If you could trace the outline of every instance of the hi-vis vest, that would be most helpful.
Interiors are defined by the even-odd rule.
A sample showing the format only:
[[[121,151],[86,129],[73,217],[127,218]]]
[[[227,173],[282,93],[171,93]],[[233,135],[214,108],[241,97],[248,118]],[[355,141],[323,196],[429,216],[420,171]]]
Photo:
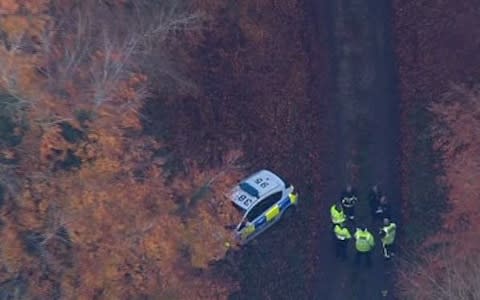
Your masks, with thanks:
[[[293,192],[289,194],[289,198],[290,198],[292,204],[296,204],[298,200],[298,194]]]
[[[396,230],[396,225],[395,223],[391,223],[387,226],[383,226],[382,230],[385,234],[386,235],[382,238],[382,242],[384,245],[388,245],[393,244],[394,240],[395,240]]]
[[[354,236],[356,241],[355,246],[356,246],[356,250],[360,252],[367,252],[371,251],[374,246],[374,239],[372,234],[366,230],[365,231],[363,230],[357,229]]]
[[[335,206],[335,204],[331,206],[330,212],[331,216],[331,220],[333,224],[339,224],[345,222],[346,218],[345,213],[342,211],[338,211]]]
[[[342,240],[347,240],[351,238],[351,235],[347,227],[342,227],[337,224],[334,228],[334,232],[337,238],[337,239]]]

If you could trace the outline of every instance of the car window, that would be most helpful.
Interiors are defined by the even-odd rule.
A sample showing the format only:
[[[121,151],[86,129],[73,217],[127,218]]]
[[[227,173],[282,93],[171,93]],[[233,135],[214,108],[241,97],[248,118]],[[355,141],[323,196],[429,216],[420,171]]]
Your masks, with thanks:
[[[281,199],[282,193],[283,192],[278,192],[269,196],[265,199],[253,207],[247,215],[247,219],[250,223],[252,221],[277,202]]]

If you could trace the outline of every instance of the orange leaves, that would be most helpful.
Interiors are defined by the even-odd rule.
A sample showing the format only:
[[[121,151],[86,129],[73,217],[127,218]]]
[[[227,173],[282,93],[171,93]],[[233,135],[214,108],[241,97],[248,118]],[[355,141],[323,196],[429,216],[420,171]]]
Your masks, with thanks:
[[[19,4],[19,1],[11,0],[0,0],[0,26],[7,35],[9,39],[17,39],[24,35],[33,36],[38,36],[42,31],[48,19],[47,14],[42,14],[47,8],[49,0],[25,1],[25,3]],[[19,13],[20,9],[24,10],[20,13]]]
[[[480,183],[476,179],[480,174],[480,159],[478,155],[480,151],[480,144],[475,141],[480,140],[480,121],[478,117],[480,109],[479,103],[480,97],[477,88],[470,89],[457,85],[453,85],[450,90],[441,101],[432,105],[431,110],[436,115],[438,119],[433,128],[436,139],[435,146],[442,152],[442,160],[446,175],[441,179],[448,187],[448,198],[451,209],[443,217],[443,229],[437,235],[430,238],[425,242],[425,247],[438,243],[456,241],[448,245],[446,252],[455,253],[454,257],[461,257],[470,256],[480,250],[480,244],[477,237],[480,232],[480,207],[477,202],[480,197]],[[441,259],[437,265],[443,266]]]
[[[145,267],[142,257],[148,258],[151,266],[163,274],[168,274],[170,283],[188,290],[192,283],[184,278],[188,275],[188,270],[180,269],[187,267],[206,267],[211,260],[220,259],[225,253],[224,241],[230,239],[229,232],[223,228],[225,220],[211,206],[217,206],[221,211],[226,212],[225,208],[209,199],[203,199],[196,205],[188,207],[190,211],[186,220],[175,214],[176,206],[172,188],[179,189],[185,197],[191,196],[201,184],[210,183],[214,195],[227,206],[228,200],[220,200],[225,188],[241,177],[239,171],[230,169],[231,165],[238,153],[228,154],[229,167],[222,170],[201,170],[192,163],[188,175],[176,179],[171,187],[165,183],[158,166],[150,166],[157,171],[147,172],[153,177],[147,176],[142,183],[131,179],[128,170],[134,167],[139,159],[147,159],[149,151],[135,146],[135,140],[130,147],[131,151],[116,152],[112,157],[103,157],[103,151],[114,144],[121,149],[127,149],[123,139],[116,140],[112,137],[106,138],[103,132],[99,132],[100,156],[74,173],[64,173],[61,177],[53,179],[56,186],[68,193],[68,201],[64,201],[64,209],[74,216],[67,224],[78,256],[82,258],[82,265],[77,265],[76,269],[80,275],[80,289],[90,296],[95,288],[105,287],[112,295],[117,293],[122,285],[114,284],[124,276],[119,270],[131,271],[125,261]],[[130,286],[156,286],[151,281],[140,276],[130,276]],[[187,266],[181,264],[182,260],[188,262]],[[221,190],[215,189],[217,182]]]
[[[50,0],[26,0],[22,1],[14,0],[0,0],[0,14],[14,14],[18,13],[20,8],[22,8],[26,11],[31,14],[37,14],[45,11],[48,7]]]
[[[212,214],[208,208],[204,207],[199,207],[197,214],[192,220],[187,223],[186,241],[190,247],[191,263],[194,268],[206,268],[212,262],[223,258],[228,248],[224,246],[227,241],[233,244],[233,235],[231,230],[224,229],[225,223],[220,215]],[[237,223],[240,219],[238,217]]]
[[[63,138],[61,133],[62,131],[60,127],[55,125],[47,129],[47,132],[43,135],[40,147],[40,159],[45,162],[58,159],[60,160],[64,160],[66,156],[67,150],[71,148],[71,145]]]
[[[0,253],[1,262],[10,268],[10,272],[15,273],[22,267],[21,261],[24,259],[17,254],[23,252],[23,246],[19,237],[18,228],[10,224],[6,224],[6,225],[2,230],[2,247]],[[1,276],[3,276],[0,271],[0,280],[2,280]],[[5,246],[8,245],[8,247]],[[4,275],[8,274],[3,274]]]
[[[1,18],[0,21],[0,25],[4,31],[5,30],[8,34],[10,39],[15,40],[13,39],[18,39],[28,30],[30,26],[30,22],[29,21],[26,17],[18,15],[13,15],[5,18]]]
[[[11,43],[9,50],[1,45],[0,46],[0,89],[14,95],[27,101],[33,102],[40,97],[37,87],[38,87],[36,83],[38,79],[34,72],[34,67],[37,60],[35,56],[29,55],[30,56],[22,55],[19,49],[21,46],[19,40],[14,40],[9,42]],[[0,23],[0,29],[3,27]]]
[[[20,6],[19,5],[17,0],[1,0],[0,3],[0,13],[3,14],[12,14],[16,13]]]
[[[32,269],[32,282],[41,277],[40,261],[55,270],[51,275],[52,281],[60,281],[67,298],[91,299],[99,295],[113,299],[130,298],[143,294],[154,294],[153,288],[160,286],[176,291],[185,299],[193,299],[197,289],[205,289],[207,279],[191,276],[191,267],[204,267],[225,254],[224,242],[231,239],[228,231],[222,226],[240,219],[223,194],[244,175],[236,162],[241,155],[239,151],[227,152],[223,165],[217,168],[200,167],[194,162],[187,161],[188,173],[173,178],[171,183],[166,181],[164,169],[168,168],[156,154],[166,145],[141,134],[142,126],[138,111],[143,106],[147,93],[147,76],[130,69],[117,77],[116,68],[128,60],[118,47],[93,49],[81,48],[85,45],[96,48],[87,35],[81,37],[79,45],[76,36],[87,32],[75,27],[70,33],[67,28],[64,33],[71,36],[50,38],[51,32],[45,32],[47,43],[33,55],[24,51],[12,51],[0,47],[0,60],[5,60],[1,73],[1,83],[4,87],[13,82],[25,98],[32,100],[29,110],[29,129],[23,139],[20,162],[25,181],[16,203],[20,208],[7,218],[8,223],[16,225],[2,230],[9,245],[7,253],[14,271]],[[43,249],[50,261],[30,257],[23,252],[23,241],[17,234],[25,229],[39,231],[39,235],[55,236],[58,228],[47,228],[50,221],[48,211],[54,205],[64,216],[64,222],[55,225],[65,231],[70,244],[64,255],[72,261],[68,267],[60,267],[53,247]],[[10,37],[38,35],[44,28],[46,17],[41,15],[47,1],[23,1],[24,7],[33,13],[30,17],[0,17],[0,24]],[[65,168],[43,168],[70,160],[73,155],[79,162],[74,172]],[[43,293],[39,298],[51,298],[53,288],[50,283],[37,288]],[[12,2],[0,0],[0,9],[16,11],[20,8]],[[86,112],[89,121],[80,121],[78,111]],[[111,60],[106,65],[112,68],[102,69],[108,53]],[[102,71],[114,72],[104,78]],[[91,72],[101,70],[94,77]],[[199,193],[206,186],[207,193]],[[184,199],[187,206],[179,206]],[[72,21],[71,27],[79,25]],[[66,134],[64,126],[71,132]],[[105,81],[95,81],[96,77]]]
[[[144,247],[145,255],[155,259],[158,268],[162,273],[174,275],[177,261],[179,260],[182,254],[180,250],[182,246],[182,235],[184,228],[181,220],[173,216],[163,215],[158,222],[154,222],[153,227],[145,233],[143,245]]]
[[[36,14],[46,12],[47,9],[50,4],[51,0],[25,0],[27,1],[23,1],[23,4],[26,9],[32,14]]]
[[[224,227],[230,225],[238,223],[242,216],[235,210],[226,194],[244,175],[240,167],[236,165],[237,161],[242,155],[241,151],[235,150],[225,154],[223,165],[215,169],[210,169],[198,168],[197,164],[193,162],[187,164],[188,171],[186,175],[178,178],[173,182],[173,186],[177,193],[181,192],[185,202],[182,209],[185,210],[188,216],[186,224],[184,241],[189,248],[192,266],[199,268],[206,268],[210,262],[223,258],[227,250],[225,246],[225,242],[233,243],[233,235],[231,230]]]

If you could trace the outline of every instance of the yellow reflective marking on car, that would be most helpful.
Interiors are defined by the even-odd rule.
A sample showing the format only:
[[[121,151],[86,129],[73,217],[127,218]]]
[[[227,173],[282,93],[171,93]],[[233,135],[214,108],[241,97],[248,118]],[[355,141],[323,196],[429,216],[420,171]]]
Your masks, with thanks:
[[[292,193],[290,193],[289,196],[291,203],[295,205],[296,203],[297,205],[298,195],[298,194],[294,192]]]
[[[244,239],[254,232],[255,231],[255,227],[254,224],[249,224],[249,225],[245,227],[241,234],[242,239]]]
[[[274,206],[267,211],[265,215],[266,217],[267,222],[271,221],[273,219],[280,213],[280,209],[278,205],[276,203]]]

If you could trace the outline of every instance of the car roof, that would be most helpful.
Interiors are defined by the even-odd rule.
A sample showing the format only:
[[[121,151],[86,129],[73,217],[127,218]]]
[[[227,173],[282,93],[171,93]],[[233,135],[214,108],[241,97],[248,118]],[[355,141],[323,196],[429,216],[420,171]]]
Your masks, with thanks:
[[[263,169],[251,175],[239,183],[233,190],[231,199],[236,205],[245,210],[247,210],[254,206],[259,200],[272,193],[281,190],[285,187],[284,181],[278,176],[269,170]]]
[[[264,169],[257,172],[252,175],[243,181],[255,188],[259,193],[259,197],[261,198],[274,189],[280,186],[284,185],[283,180],[272,172]],[[261,184],[265,182],[269,184],[263,185]]]

